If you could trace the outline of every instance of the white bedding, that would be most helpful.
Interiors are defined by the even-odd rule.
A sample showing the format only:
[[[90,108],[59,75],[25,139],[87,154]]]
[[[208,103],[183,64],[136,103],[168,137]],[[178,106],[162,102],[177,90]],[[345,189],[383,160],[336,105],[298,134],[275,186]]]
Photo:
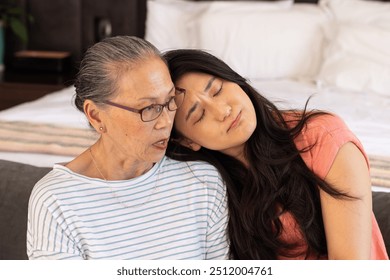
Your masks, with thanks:
[[[285,80],[283,81],[260,81],[254,82],[251,84],[265,96],[274,101],[278,102],[279,107],[291,108],[303,108],[308,97],[312,96],[307,107],[312,108],[327,110],[337,114],[342,117],[352,131],[356,134],[363,144],[366,151],[369,155],[376,156],[390,157],[390,98],[383,95],[361,92],[355,92],[328,87],[321,88],[309,83]]]
[[[36,100],[18,105],[6,110],[0,111],[0,120],[5,121],[28,121],[34,123],[57,124],[55,125],[62,126],[80,128],[88,128],[88,123],[83,113],[77,110],[73,103],[75,91],[74,87],[71,86],[44,96]]]

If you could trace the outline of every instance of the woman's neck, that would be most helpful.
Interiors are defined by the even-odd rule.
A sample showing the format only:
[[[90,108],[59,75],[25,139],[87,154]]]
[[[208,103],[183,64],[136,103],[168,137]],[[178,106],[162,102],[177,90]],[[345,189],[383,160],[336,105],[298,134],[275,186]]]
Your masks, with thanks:
[[[244,164],[248,169],[249,165],[249,161],[246,155],[245,148],[246,145],[244,144],[237,147],[231,148],[224,150],[219,151],[238,160]]]
[[[146,173],[152,168],[154,164],[149,162],[137,162],[132,160],[130,156],[126,156],[126,154],[120,152],[116,149],[106,147],[100,140],[90,148],[90,154],[92,163],[102,179],[107,180],[125,180],[135,178],[140,176]]]

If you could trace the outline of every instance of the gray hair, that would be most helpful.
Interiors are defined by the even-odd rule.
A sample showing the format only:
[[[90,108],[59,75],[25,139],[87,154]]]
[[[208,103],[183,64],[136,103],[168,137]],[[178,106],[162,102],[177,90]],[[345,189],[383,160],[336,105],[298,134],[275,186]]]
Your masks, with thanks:
[[[159,57],[166,63],[159,50],[149,42],[140,38],[132,36],[117,36],[104,39],[104,40],[95,44],[87,50],[81,62],[79,71],[76,78],[75,84],[76,94],[74,102],[77,108],[83,112],[83,103],[88,99],[100,104],[107,100],[117,92],[118,81],[124,73],[132,69],[136,64],[152,57]]]

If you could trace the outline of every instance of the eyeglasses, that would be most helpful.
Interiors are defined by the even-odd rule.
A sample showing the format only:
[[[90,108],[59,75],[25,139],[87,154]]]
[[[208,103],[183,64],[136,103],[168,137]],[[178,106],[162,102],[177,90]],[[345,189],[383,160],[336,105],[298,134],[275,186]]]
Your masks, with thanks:
[[[118,104],[110,101],[105,101],[102,103],[123,109],[132,112],[140,114],[142,122],[149,122],[154,120],[158,118],[162,113],[165,106],[170,111],[174,111],[178,109],[182,105],[184,98],[185,94],[185,90],[180,88],[175,88],[175,96],[171,97],[165,104],[155,104],[145,107],[141,109],[137,109]]]

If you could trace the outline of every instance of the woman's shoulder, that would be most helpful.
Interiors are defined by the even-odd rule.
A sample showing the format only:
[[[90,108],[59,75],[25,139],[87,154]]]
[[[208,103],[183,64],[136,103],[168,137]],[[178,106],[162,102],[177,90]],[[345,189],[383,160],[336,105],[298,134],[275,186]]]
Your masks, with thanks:
[[[62,180],[61,181],[61,176],[59,176],[58,172],[54,166],[53,169],[49,172],[37,182],[34,186],[30,195],[30,203],[34,204],[35,205],[42,205],[46,202],[51,201],[53,198],[53,194],[55,194],[55,191],[58,186],[58,184],[61,184]]]
[[[52,192],[57,189],[64,185],[70,186],[73,184],[77,184],[81,183],[75,178],[74,173],[62,164],[55,164],[52,170],[50,171],[36,183],[33,189],[33,193],[36,192],[41,192],[43,191],[48,192]]]
[[[295,140],[296,143],[303,142],[310,145],[321,146],[325,143],[330,143],[334,144],[338,146],[350,141],[354,142],[358,140],[354,134],[349,128],[342,118],[336,114],[324,112],[318,114],[314,114],[307,119],[304,126]]]
[[[338,152],[343,145],[349,142],[354,143],[359,149],[363,151],[363,148],[359,140],[340,117],[334,114],[327,113],[325,114],[318,114],[308,119],[304,127],[294,140],[298,150],[307,152],[301,153],[302,158],[309,167],[322,177],[325,177],[331,166]]]
[[[341,117],[335,114],[331,113],[325,113],[323,114],[315,115],[307,120],[307,130],[312,129],[318,129],[323,130],[327,132],[331,132],[337,130],[339,130],[348,129],[347,125]]]
[[[333,113],[327,112],[316,112],[312,113],[309,113],[309,117],[306,122],[303,131],[304,133],[313,131],[314,130],[322,130],[325,132],[330,132],[335,130],[344,129],[348,129],[343,119],[339,116]],[[286,112],[283,116],[288,125],[291,126],[296,125],[302,117],[302,112]]]

